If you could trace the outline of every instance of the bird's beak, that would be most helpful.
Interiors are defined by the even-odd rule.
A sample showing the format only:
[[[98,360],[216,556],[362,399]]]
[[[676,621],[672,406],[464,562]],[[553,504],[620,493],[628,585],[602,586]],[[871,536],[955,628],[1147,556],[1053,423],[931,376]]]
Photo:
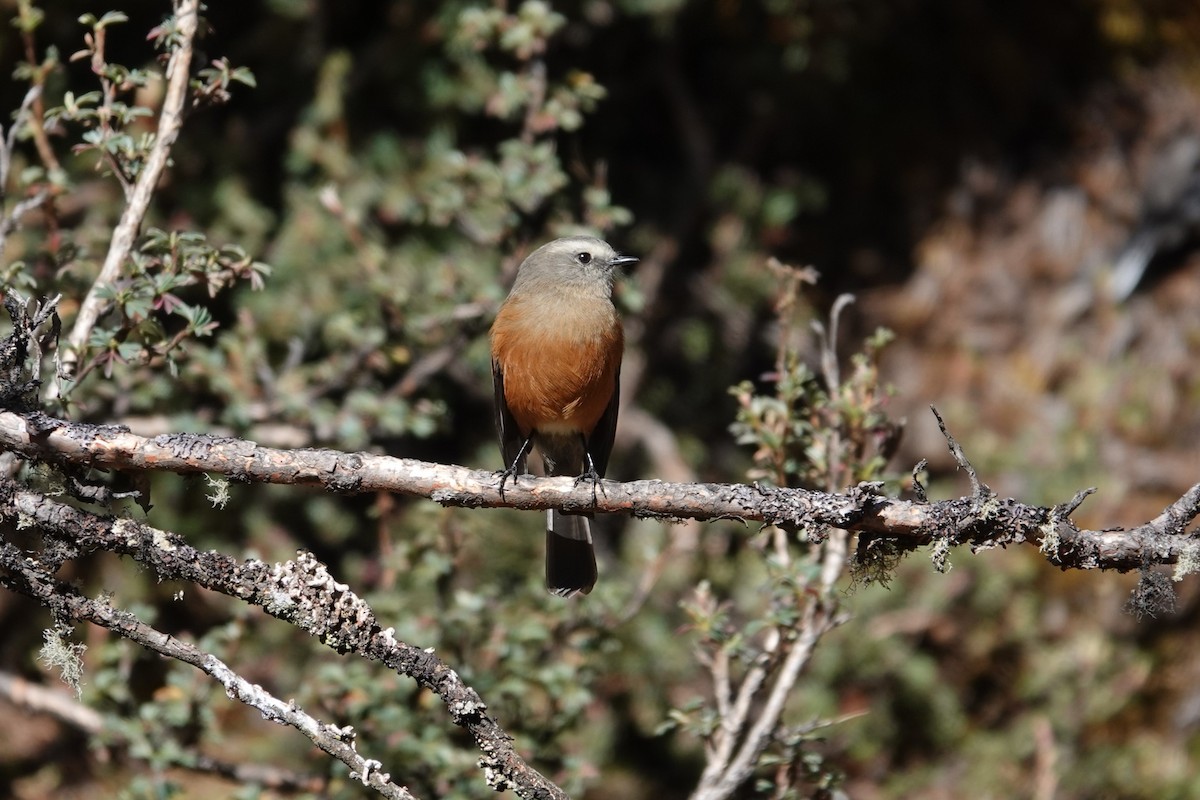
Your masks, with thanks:
[[[616,267],[638,262],[639,260],[637,257],[618,255],[610,261],[610,267]]]

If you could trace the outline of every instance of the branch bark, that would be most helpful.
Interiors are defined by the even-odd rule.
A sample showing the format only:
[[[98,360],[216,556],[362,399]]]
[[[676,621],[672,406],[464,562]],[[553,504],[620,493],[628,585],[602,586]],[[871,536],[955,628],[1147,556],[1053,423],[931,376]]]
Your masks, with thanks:
[[[279,450],[239,439],[187,434],[142,437],[123,427],[72,423],[35,411],[0,411],[0,449],[76,472],[83,466],[134,472],[218,473],[234,481],[311,485],[342,493],[388,491],[426,497],[447,506],[588,510],[644,516],[706,520],[725,518],[805,528],[813,541],[835,528],[860,532],[860,544],[894,543],[899,551],[929,542],[940,549],[967,543],[976,549],[1030,543],[1061,568],[1143,570],[1154,564],[1180,563],[1179,575],[1200,565],[1200,543],[1185,531],[1200,511],[1200,484],[1195,485],[1154,520],[1131,530],[1082,531],[1068,519],[1087,492],[1051,509],[997,497],[977,482],[971,496],[932,503],[891,499],[879,494],[880,486],[868,483],[839,493],[749,485],[602,481],[596,491],[569,478],[522,478],[501,493],[496,473],[371,454],[316,449]],[[47,546],[35,563],[11,542],[0,543],[0,585],[38,598],[62,618],[92,621],[194,665],[221,681],[233,697],[285,713],[211,656],[162,635],[104,604],[89,600],[52,577],[59,564],[89,551],[104,550],[135,558],[164,578],[182,579],[262,607],[272,615],[301,627],[335,650],[374,660],[434,691],[455,722],[470,733],[483,755],[480,762],[489,785],[531,798],[566,798],[564,792],[523,761],[480,697],[446,663],[422,649],[396,640],[391,629],[382,629],[370,607],[310,554],[276,565],[197,550],[176,535],[127,519],[103,518],[26,490],[14,481],[0,480],[0,516],[37,526],[47,534]],[[756,729],[726,742],[720,770],[697,796],[722,797],[744,780],[748,766],[745,756],[761,744],[763,732]],[[796,640],[789,648],[785,672],[793,679],[807,659],[813,642]],[[354,768],[374,787],[396,787],[374,770],[379,765],[364,761]],[[825,615],[807,628],[817,636],[835,622],[832,609],[819,604],[808,611]],[[314,728],[304,720],[279,719],[312,735]],[[334,743],[313,741],[341,759]]]
[[[1081,530],[1068,518],[1075,501],[1053,508],[1029,505],[984,491],[965,497],[929,503],[887,498],[871,483],[839,493],[743,484],[685,484],[656,481],[600,482],[596,491],[569,478],[523,477],[500,492],[496,473],[387,456],[322,449],[284,450],[259,446],[248,440],[182,433],[145,438],[120,427],[67,422],[36,412],[0,411],[0,447],[29,458],[65,465],[103,467],[123,471],[164,471],[182,474],[216,473],[238,482],[312,485],[340,493],[383,491],[426,497],[446,506],[540,510],[551,508],[663,518],[728,519],[806,528],[818,538],[827,527],[852,530],[906,546],[968,544],[977,549],[1023,543],[1038,546],[1050,562],[1064,569],[1134,570],[1157,564],[1200,562],[1200,541],[1184,532],[1200,512],[1200,482],[1152,521],[1130,529]]]
[[[42,529],[53,540],[61,541],[64,547],[49,546],[35,565],[12,543],[0,543],[0,585],[36,598],[56,613],[108,627],[151,648],[194,665],[221,681],[230,695],[270,713],[268,718],[298,727],[319,746],[344,761],[339,744],[325,736],[319,741],[313,734],[338,730],[285,715],[291,707],[261,693],[261,687],[249,686],[216,659],[168,636],[165,644],[158,634],[130,616],[88,600],[42,571],[60,558],[101,550],[128,556],[152,569],[160,579],[185,580],[263,608],[269,614],[305,630],[339,653],[352,653],[380,663],[431,690],[446,706],[454,723],[470,732],[482,754],[479,762],[490,786],[498,791],[510,788],[522,797],[544,800],[565,800],[566,794],[525,762],[515,750],[511,738],[487,712],[486,703],[445,662],[426,650],[396,640],[392,628],[383,629],[369,605],[333,576],[311,553],[301,553],[295,560],[273,565],[254,559],[240,560],[217,552],[196,550],[178,535],[127,519],[101,517],[57,502],[8,480],[0,480],[0,517],[17,517]],[[373,788],[391,784],[364,762],[350,765],[361,776],[365,772]],[[338,741],[353,751],[344,731]]]
[[[305,734],[316,746],[349,766],[354,776],[383,796],[395,800],[414,800],[413,795],[378,770],[379,763],[358,754],[354,745],[354,730],[322,723],[296,706],[294,702],[284,702],[238,675],[218,658],[142,622],[131,614],[117,609],[105,602],[88,599],[72,587],[57,580],[34,560],[25,557],[21,550],[11,543],[3,542],[0,546],[0,586],[30,597],[49,607],[60,621],[89,622],[111,630],[151,650],[194,666],[220,682],[225,688],[227,695],[259,710],[265,719],[295,728]],[[71,516],[69,507],[60,506],[54,516],[60,519]]]

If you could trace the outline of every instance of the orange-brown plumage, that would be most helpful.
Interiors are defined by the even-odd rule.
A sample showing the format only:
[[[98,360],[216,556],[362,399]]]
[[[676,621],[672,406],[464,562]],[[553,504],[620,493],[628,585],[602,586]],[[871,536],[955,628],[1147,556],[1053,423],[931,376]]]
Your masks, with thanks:
[[[492,329],[493,357],[504,374],[504,399],[523,437],[535,429],[545,433],[574,432],[590,436],[613,397],[623,352],[623,330],[612,306],[593,310],[586,303],[572,313],[570,326],[548,325],[546,309],[536,308],[534,302],[515,297],[503,306]]]
[[[497,430],[506,466],[499,485],[524,473],[530,448],[537,448],[548,475],[566,475],[596,481],[604,476],[614,439],[619,403],[619,373],[624,344],[622,327],[611,297],[614,268],[637,259],[618,255],[607,243],[591,237],[577,236],[555,240],[534,251],[520,266],[514,286],[498,313],[491,334]],[[598,574],[587,516],[552,509],[548,514],[546,545],[546,584],[553,593],[564,596],[590,592]]]

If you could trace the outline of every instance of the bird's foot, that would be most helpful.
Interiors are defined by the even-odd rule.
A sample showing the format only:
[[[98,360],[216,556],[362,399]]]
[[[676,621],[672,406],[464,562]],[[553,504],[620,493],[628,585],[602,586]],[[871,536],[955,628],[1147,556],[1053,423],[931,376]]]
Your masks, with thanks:
[[[519,474],[525,474],[526,458],[532,448],[533,440],[532,431],[523,441],[514,459],[504,470],[498,473],[500,478],[499,493],[502,501],[505,500],[505,484],[511,478],[514,486],[517,485]]]
[[[597,492],[598,487],[603,494],[602,477],[597,471],[590,455],[585,452],[585,471],[575,478],[574,485],[577,486],[581,483],[586,482],[590,482],[592,486],[592,504],[594,508],[598,505]]]
[[[502,501],[505,500],[505,484],[511,478],[514,488],[517,484],[520,473],[515,463],[504,470],[497,473],[500,479],[499,488],[499,493]]]

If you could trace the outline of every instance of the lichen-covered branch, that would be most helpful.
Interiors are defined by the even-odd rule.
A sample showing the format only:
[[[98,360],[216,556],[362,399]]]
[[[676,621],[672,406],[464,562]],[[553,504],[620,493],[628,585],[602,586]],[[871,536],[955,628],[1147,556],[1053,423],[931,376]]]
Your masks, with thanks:
[[[434,692],[447,708],[453,721],[472,735],[482,754],[480,762],[489,785],[498,790],[511,789],[522,797],[556,800],[567,795],[526,763],[514,749],[511,738],[487,712],[487,705],[445,662],[427,650],[397,640],[392,629],[383,629],[368,604],[343,584],[338,583],[324,565],[309,553],[300,553],[295,560],[273,565],[254,559],[241,560],[217,552],[196,550],[178,535],[127,519],[101,517],[57,502],[10,481],[0,481],[0,515],[18,518],[41,529],[50,540],[42,560],[56,561],[58,550],[53,540],[61,540],[72,554],[102,550],[128,556],[151,568],[160,578],[185,580],[263,608],[267,612],[308,632],[339,653],[352,653],[379,662]],[[136,633],[142,623],[86,600],[37,571],[12,543],[0,543],[0,585],[38,598],[56,611],[65,603],[72,618],[96,622],[128,636],[126,628],[108,623],[126,621]],[[237,677],[209,655],[197,662],[189,651],[184,659],[224,682]],[[256,699],[252,687],[237,685],[237,697],[245,702]],[[68,591],[63,600],[55,597],[59,589]],[[299,728],[312,738],[313,728]]]
[[[1063,568],[1130,570],[1197,559],[1197,542],[1183,532],[1200,511],[1200,484],[1195,485],[1157,519],[1127,530],[1080,531],[1060,509],[1029,505],[986,493],[937,502],[919,502],[885,497],[873,483],[834,493],[746,484],[682,484],[657,481],[600,482],[594,497],[590,484],[578,484],[570,478],[521,478],[517,484],[509,482],[502,495],[494,472],[371,454],[319,449],[286,450],[263,447],[246,440],[183,433],[144,438],[122,427],[71,423],[36,412],[0,412],[0,447],[28,458],[62,465],[95,466],[121,471],[157,471],[222,474],[233,481],[313,485],[341,493],[387,491],[426,497],[444,505],[479,508],[510,507],[525,509],[565,508],[663,518],[732,519],[806,528],[816,537],[829,527],[856,531],[905,546],[967,544],[980,548],[1026,543],[1039,547],[1051,562]]]
[[[104,602],[90,599],[80,594],[75,588],[56,580],[34,560],[27,557],[13,543],[3,542],[0,546],[0,586],[30,597],[47,606],[60,621],[89,622],[111,630],[153,651],[196,667],[221,683],[225,688],[227,695],[259,710],[265,719],[295,728],[303,733],[319,748],[347,764],[357,778],[383,796],[397,800],[413,800],[413,795],[378,770],[379,764],[358,754],[354,746],[354,730],[322,723],[296,706],[294,702],[284,702],[238,675],[218,658],[142,622],[135,617]]]

